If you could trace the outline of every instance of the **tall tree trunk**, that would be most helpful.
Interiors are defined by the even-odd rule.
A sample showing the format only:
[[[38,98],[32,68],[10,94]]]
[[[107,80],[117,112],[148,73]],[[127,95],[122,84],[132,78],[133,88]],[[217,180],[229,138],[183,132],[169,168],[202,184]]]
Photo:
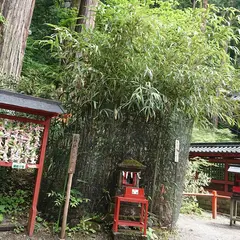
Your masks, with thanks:
[[[85,25],[86,28],[94,28],[95,24],[95,11],[98,5],[98,0],[81,0],[81,2],[79,8],[78,16],[79,18],[77,21],[76,31],[81,32],[82,28],[82,25]]]
[[[196,7],[196,0],[194,0],[192,1],[193,9],[197,8]]]
[[[207,9],[208,5],[208,0],[203,0],[203,8]]]
[[[0,73],[16,77],[20,76],[26,44],[30,25],[34,7],[35,3],[35,0],[0,0],[0,11],[6,20],[6,22],[1,29],[0,38]]]
[[[204,32],[205,32],[206,28],[206,22],[207,14],[208,4],[208,0],[203,0],[202,2],[202,6],[205,10],[203,14],[203,21],[201,30]]]
[[[185,172],[187,167],[192,126],[193,122],[183,115],[177,114],[157,116],[156,119],[146,122],[145,118],[128,114],[125,118],[118,120],[103,118],[96,118],[90,114],[81,113],[81,116],[77,117],[76,125],[72,127],[72,131],[81,134],[79,148],[79,157],[76,168],[76,173],[73,182],[73,188],[77,188],[81,192],[83,197],[91,199],[90,203],[85,205],[78,213],[74,210],[75,217],[86,212],[106,212],[107,206],[116,192],[118,174],[117,169],[118,164],[124,160],[129,159],[135,159],[148,167],[141,173],[140,187],[145,187],[145,193],[152,198],[150,210],[157,215],[162,226],[171,228],[175,226],[180,210],[184,181]],[[60,136],[62,137],[53,144],[52,153],[48,156],[56,162],[56,167],[51,169],[48,173],[49,175],[46,179],[49,183],[44,184],[43,191],[48,192],[56,187],[52,185],[59,185],[63,176],[63,169],[67,169],[65,158],[67,157],[69,146],[69,138]],[[175,162],[175,140],[178,139],[180,143],[179,162]],[[48,205],[49,199],[41,200],[42,206],[42,211]],[[49,206],[44,210],[49,212]],[[52,187],[44,189],[48,185]]]

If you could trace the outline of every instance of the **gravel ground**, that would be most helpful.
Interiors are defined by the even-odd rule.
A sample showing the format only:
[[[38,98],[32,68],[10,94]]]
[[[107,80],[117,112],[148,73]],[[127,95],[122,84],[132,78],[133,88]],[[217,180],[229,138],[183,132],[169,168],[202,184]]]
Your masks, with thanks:
[[[59,237],[57,236],[51,236],[50,234],[42,233],[35,233],[33,237],[28,237],[25,233],[17,234],[16,234],[12,232],[0,232],[0,240],[59,240]],[[110,240],[109,236],[103,233],[100,233],[96,236],[85,236],[77,234],[72,238],[66,238],[66,240]]]
[[[174,240],[208,240],[240,240],[240,222],[236,222],[236,225],[231,226],[229,225],[230,221],[228,216],[218,215],[216,219],[212,219],[210,213],[204,212],[202,216],[192,215],[185,215],[181,214],[177,223],[178,230],[176,236],[173,237]]]
[[[181,214],[177,223],[177,229],[171,237],[168,237],[169,240],[231,240],[240,240],[240,222],[239,222],[231,227],[229,224],[229,217],[221,215],[217,215],[217,219],[212,219],[210,213],[204,212],[202,216],[194,215],[185,215]],[[44,233],[35,233],[33,238],[29,238],[26,234],[15,234],[12,232],[0,232],[0,240],[58,240],[57,236],[53,237],[48,234]],[[86,236],[75,236],[74,239],[81,240],[105,240],[110,239],[108,235],[102,233],[94,237]]]

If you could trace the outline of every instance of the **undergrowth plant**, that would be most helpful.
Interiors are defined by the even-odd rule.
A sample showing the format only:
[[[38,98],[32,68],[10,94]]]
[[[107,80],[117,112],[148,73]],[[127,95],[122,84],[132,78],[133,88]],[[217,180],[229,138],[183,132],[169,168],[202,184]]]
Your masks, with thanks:
[[[54,204],[55,206],[60,208],[60,210],[57,222],[53,224],[53,231],[55,232],[59,232],[60,230],[59,223],[60,225],[61,210],[63,205],[65,201],[65,195],[62,193],[58,193],[54,191],[50,191],[52,192],[48,193],[48,197],[52,198],[54,200]],[[70,208],[77,208],[80,204],[89,202],[91,200],[87,198],[83,198],[81,192],[80,192],[76,189],[71,189],[70,196],[70,200],[69,204]],[[80,230],[88,232],[88,230],[91,231],[90,229],[91,229],[88,225],[88,221],[92,218],[88,219],[84,219],[84,218],[80,220],[79,224],[78,224],[72,228],[67,228],[69,232],[69,235],[71,235],[71,233],[76,232]]]
[[[16,225],[16,229],[20,230],[22,227],[19,221],[26,213],[26,211],[28,211],[30,203],[29,198],[29,196],[31,200],[31,197],[28,191],[20,190],[15,191],[17,192],[11,192],[7,194],[3,193],[0,194],[0,223],[6,218],[12,222]]]
[[[70,207],[75,208],[80,205],[80,204],[85,202],[86,203],[90,201],[90,200],[91,199],[83,198],[81,193],[77,190],[76,189],[72,189],[71,191],[70,198],[70,203],[69,201]],[[48,193],[48,197],[50,197],[54,199],[54,202],[55,206],[60,206],[65,202],[65,198],[64,194],[51,191],[52,192]]]
[[[86,235],[91,234],[97,233],[94,227],[93,226],[93,222],[95,218],[96,217],[83,217],[78,221],[80,222],[73,227],[67,227],[66,230],[68,236],[70,237],[74,235],[75,233],[79,232]]]
[[[189,161],[189,162],[186,175],[184,188],[184,192],[189,193],[202,193],[206,192],[204,189],[205,185],[206,186],[210,183],[211,179],[208,175],[208,174],[203,171],[203,168],[208,167],[210,167],[212,164],[205,160],[197,157],[191,160],[193,161]],[[197,200],[197,198],[193,196],[187,197],[183,197],[183,198],[181,210],[182,213],[196,213],[200,214],[201,213],[201,209],[199,207]]]

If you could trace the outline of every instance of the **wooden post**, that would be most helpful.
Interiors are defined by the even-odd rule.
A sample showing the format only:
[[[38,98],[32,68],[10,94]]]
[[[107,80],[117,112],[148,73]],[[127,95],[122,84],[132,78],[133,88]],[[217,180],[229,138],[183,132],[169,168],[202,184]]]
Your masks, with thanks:
[[[45,154],[46,150],[48,135],[50,124],[51,118],[47,118],[45,122],[45,125],[43,134],[41,147],[39,161],[39,167],[38,167],[36,180],[33,198],[32,206],[30,210],[28,226],[28,233],[30,237],[32,236],[34,231],[35,221],[37,213],[37,206],[40,188],[42,176],[44,161]]]
[[[216,219],[217,213],[217,191],[212,191],[213,196],[212,197],[212,218],[215,219]]]
[[[74,175],[75,170],[77,157],[78,147],[80,137],[79,134],[73,134],[72,144],[70,156],[69,166],[68,170],[68,174],[69,174],[67,187],[65,204],[64,208],[62,224],[61,231],[60,239],[65,239],[65,232],[66,228],[68,211],[70,198],[70,194],[72,183],[73,173]]]

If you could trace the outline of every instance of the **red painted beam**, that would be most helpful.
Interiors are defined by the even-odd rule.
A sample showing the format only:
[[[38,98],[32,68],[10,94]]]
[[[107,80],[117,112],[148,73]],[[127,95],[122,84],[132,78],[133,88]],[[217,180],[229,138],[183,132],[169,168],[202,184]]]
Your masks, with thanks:
[[[14,120],[22,122],[33,123],[43,125],[45,124],[45,120],[40,121],[42,120],[40,120],[28,118],[25,117],[15,116],[4,114],[0,114],[0,118],[1,118],[7,119]]]
[[[184,196],[199,196],[208,197],[212,197],[212,217],[214,220],[217,216],[217,198],[231,199],[230,198],[229,196],[218,195],[217,191],[213,190],[212,193],[183,193]]]
[[[211,179],[211,181],[212,183],[223,184],[233,185],[233,182],[232,181],[228,181],[222,180]]]
[[[119,220],[118,223],[118,225],[125,226],[131,226],[140,227],[144,227],[144,223],[140,222],[131,221],[123,220]]]
[[[7,167],[12,167],[12,162],[8,162],[0,161],[0,166]],[[26,164],[26,168],[36,169],[39,168],[39,164]]]

